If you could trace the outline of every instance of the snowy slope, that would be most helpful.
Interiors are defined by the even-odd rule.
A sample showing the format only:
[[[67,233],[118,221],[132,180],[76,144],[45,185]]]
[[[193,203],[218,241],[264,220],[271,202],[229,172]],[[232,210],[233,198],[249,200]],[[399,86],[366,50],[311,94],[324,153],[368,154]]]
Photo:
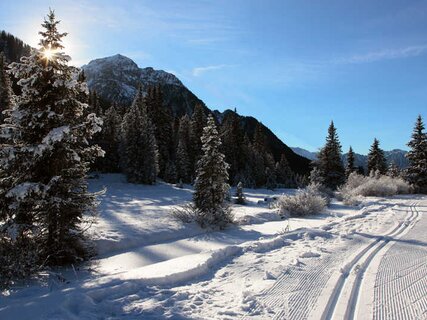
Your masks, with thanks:
[[[369,249],[380,247],[383,251],[392,237],[404,236],[422,217],[427,201],[410,197],[388,199],[370,198],[359,208],[345,206],[339,202],[333,202],[330,208],[316,216],[282,221],[263,199],[294,190],[245,190],[248,201],[246,206],[232,205],[239,224],[223,231],[211,231],[203,230],[194,225],[183,225],[168,216],[171,206],[191,200],[191,187],[180,189],[161,183],[155,186],[144,186],[125,183],[122,175],[105,175],[90,181],[91,190],[98,190],[105,185],[108,189],[101,202],[99,222],[89,229],[102,255],[74,270],[60,270],[61,276],[52,275],[40,285],[35,283],[28,287],[16,288],[0,299],[0,319],[156,319],[169,318],[220,319],[243,318],[266,319],[303,319],[328,313],[335,314],[334,303],[327,304],[324,300],[334,295],[343,265],[347,271],[369,260],[359,253],[365,251],[369,258]],[[414,262],[409,268],[417,271],[403,284],[415,288],[405,294],[406,299],[418,299],[418,315],[426,301],[421,280],[427,266]],[[404,242],[405,246],[415,245],[413,253],[418,261],[424,261],[427,253],[418,243]],[[372,289],[362,285],[359,290],[373,293],[366,296],[376,300]],[[400,263],[393,266],[404,271],[407,265]],[[381,284],[383,271],[378,278]],[[370,305],[379,305],[369,300]],[[404,248],[396,248],[401,253]]]

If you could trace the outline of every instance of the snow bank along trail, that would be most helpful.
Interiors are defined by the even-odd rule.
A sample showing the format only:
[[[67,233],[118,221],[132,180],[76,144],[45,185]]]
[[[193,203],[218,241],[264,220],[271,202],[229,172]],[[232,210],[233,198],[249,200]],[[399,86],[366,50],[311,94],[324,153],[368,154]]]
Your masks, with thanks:
[[[312,319],[369,319],[373,317],[367,317],[369,302],[373,293],[361,287],[365,287],[370,285],[364,283],[364,276],[373,259],[386,249],[387,244],[391,241],[395,241],[401,237],[413,227],[420,217],[419,213],[414,204],[409,204],[407,210],[406,218],[384,235],[376,236],[372,236],[365,234],[359,234],[372,239],[369,243],[356,252],[350,260],[337,272],[331,277],[321,295],[317,304],[318,308],[311,315]]]

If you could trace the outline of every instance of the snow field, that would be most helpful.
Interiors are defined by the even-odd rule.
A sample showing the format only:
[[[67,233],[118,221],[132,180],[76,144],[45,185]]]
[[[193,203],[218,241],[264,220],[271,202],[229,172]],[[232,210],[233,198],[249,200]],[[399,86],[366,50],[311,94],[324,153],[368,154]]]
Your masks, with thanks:
[[[394,199],[368,198],[362,208],[353,208],[336,201],[324,212],[312,217],[298,218],[282,221],[262,199],[290,191],[244,190],[249,204],[245,206],[232,205],[239,224],[222,231],[206,231],[193,224],[184,225],[172,219],[168,212],[173,206],[191,200],[192,191],[190,187],[180,189],[161,183],[155,186],[140,186],[125,183],[121,175],[105,175],[91,182],[91,190],[98,190],[105,184],[109,189],[102,199],[100,220],[89,231],[94,235],[101,255],[75,272],[62,272],[67,282],[46,286],[34,285],[11,292],[10,296],[0,298],[0,319],[32,318],[37,319],[141,319],[173,318],[178,319],[231,319],[240,318],[263,319],[306,319],[322,306],[322,298],[331,294],[331,279],[360,252],[374,240],[367,235],[384,234],[393,227],[402,226],[406,211],[400,211],[412,199],[403,197]]]

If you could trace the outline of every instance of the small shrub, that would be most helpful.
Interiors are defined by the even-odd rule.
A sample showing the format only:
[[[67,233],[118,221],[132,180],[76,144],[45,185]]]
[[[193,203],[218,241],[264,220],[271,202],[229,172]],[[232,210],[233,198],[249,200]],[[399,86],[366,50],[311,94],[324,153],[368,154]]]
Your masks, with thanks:
[[[276,206],[279,210],[279,214],[283,216],[304,216],[317,213],[323,210],[327,205],[327,199],[321,195],[319,191],[313,185],[304,189],[299,189],[295,195],[285,195],[280,197],[276,202]]]
[[[171,214],[174,218],[184,223],[190,223],[195,221],[197,216],[198,216],[197,211],[198,211],[193,204],[189,203],[187,204],[173,208]]]
[[[171,215],[176,219],[181,221],[185,223],[190,223],[195,222],[203,228],[217,228],[222,230],[229,224],[233,223],[234,219],[234,215],[233,215],[230,207],[226,205],[220,206],[214,210],[206,211],[202,211],[198,209],[191,203],[185,205],[177,207],[173,209]]]

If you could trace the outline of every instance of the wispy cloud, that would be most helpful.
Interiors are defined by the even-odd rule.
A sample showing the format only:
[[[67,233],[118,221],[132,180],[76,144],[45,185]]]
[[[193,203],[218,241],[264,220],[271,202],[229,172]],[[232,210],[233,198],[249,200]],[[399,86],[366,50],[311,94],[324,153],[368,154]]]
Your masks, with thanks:
[[[341,64],[353,64],[368,63],[385,60],[399,59],[419,56],[427,53],[427,43],[422,45],[408,46],[408,47],[389,49],[385,49],[378,51],[369,52],[369,53],[355,55],[348,57],[341,58],[336,60],[336,63]]]
[[[198,67],[192,69],[192,75],[196,77],[200,76],[207,72],[211,71],[218,70],[228,67],[231,67],[231,65],[223,64],[219,64],[221,65],[212,65],[208,66]]]

